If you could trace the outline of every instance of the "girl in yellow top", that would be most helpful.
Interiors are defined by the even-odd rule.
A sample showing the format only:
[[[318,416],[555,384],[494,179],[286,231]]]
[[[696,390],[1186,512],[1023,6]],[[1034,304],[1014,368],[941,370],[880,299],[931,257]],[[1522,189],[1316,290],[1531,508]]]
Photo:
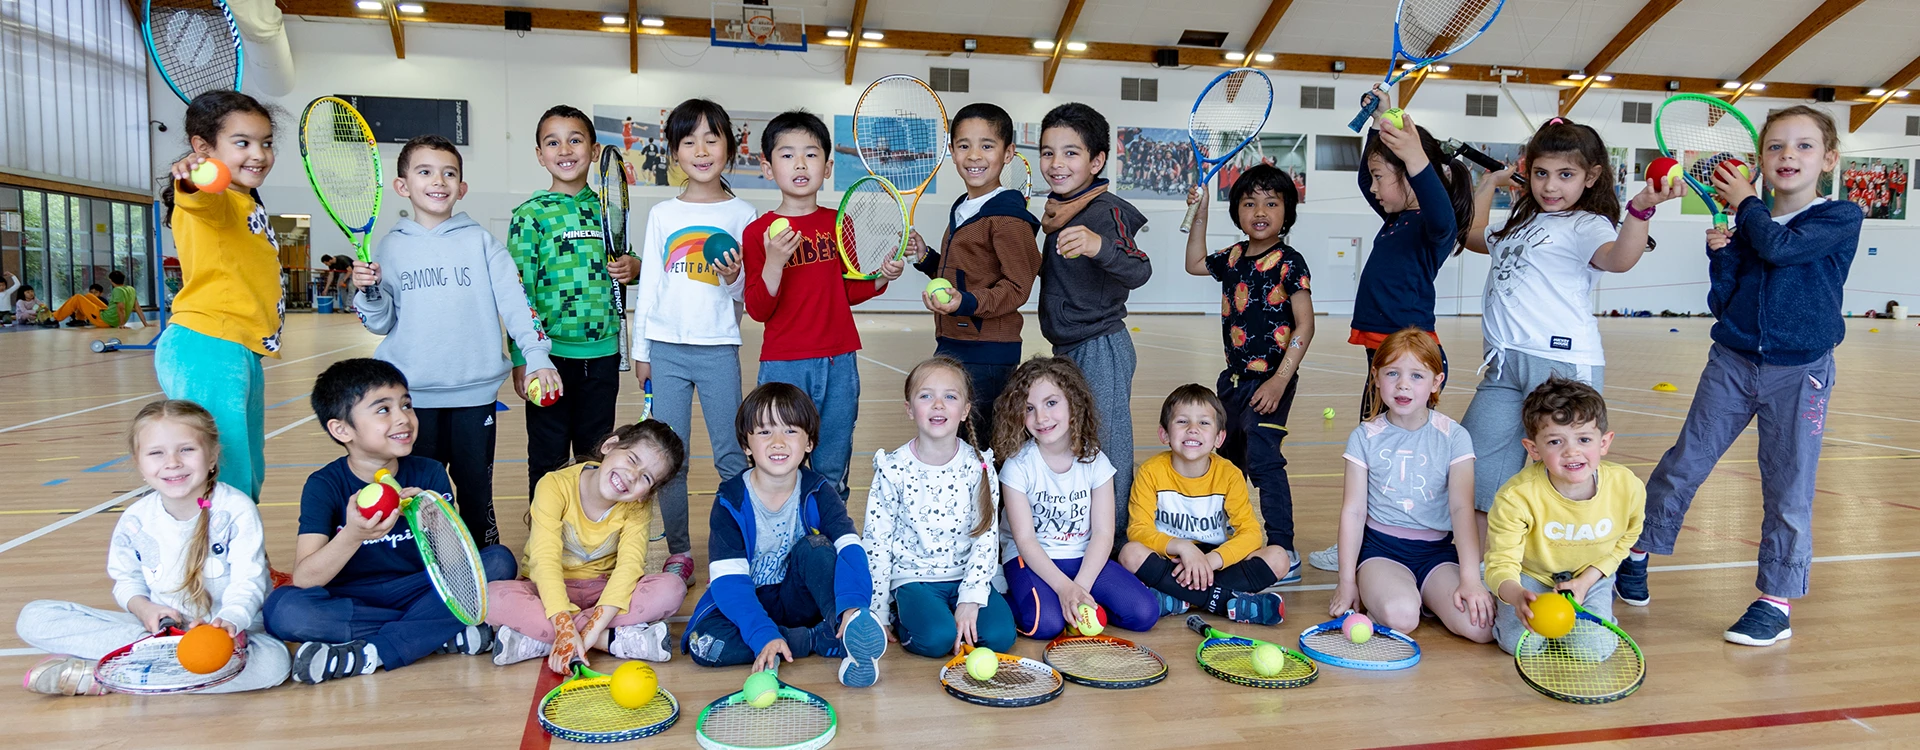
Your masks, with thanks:
[[[590,646],[624,659],[668,661],[666,617],[679,610],[688,589],[681,577],[666,572],[644,576],[653,505],[660,487],[679,473],[685,462],[685,444],[661,421],[650,420],[618,427],[600,444],[600,456],[551,472],[538,483],[530,508],[531,529],[521,567],[527,578],[488,584],[488,623],[496,627],[494,663],[504,665],[546,655],[553,671],[565,673],[576,656],[584,659]]]
[[[264,393],[263,356],[279,357],[284,300],[277,243],[256,193],[276,161],[271,113],[253,98],[230,90],[200,94],[188,107],[184,125],[192,152],[171,166],[172,184],[162,193],[182,272],[182,286],[171,302],[171,324],[158,340],[154,361],[158,381],[168,398],[194,401],[213,414],[221,441],[220,479],[258,501],[264,474]],[[232,174],[231,185],[221,192],[200,192],[188,178],[189,172],[208,159],[223,162]]]

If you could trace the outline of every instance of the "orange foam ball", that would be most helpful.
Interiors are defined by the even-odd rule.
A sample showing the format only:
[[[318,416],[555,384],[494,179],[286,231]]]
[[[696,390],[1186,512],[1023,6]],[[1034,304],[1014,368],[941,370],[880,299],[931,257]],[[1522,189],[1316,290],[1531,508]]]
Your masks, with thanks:
[[[229,167],[217,159],[207,159],[192,170],[189,176],[192,183],[201,191],[212,193],[220,193],[227,189],[231,183],[232,176]]]
[[[203,623],[189,630],[177,644],[176,653],[181,665],[190,672],[197,674],[209,674],[223,667],[232,659],[235,649],[235,641],[223,628]]]

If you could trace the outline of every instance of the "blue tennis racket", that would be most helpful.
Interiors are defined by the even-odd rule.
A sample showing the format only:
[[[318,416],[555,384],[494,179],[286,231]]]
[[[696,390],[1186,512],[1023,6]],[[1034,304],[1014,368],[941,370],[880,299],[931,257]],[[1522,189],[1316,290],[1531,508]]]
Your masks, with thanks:
[[[211,91],[240,89],[244,67],[243,47],[234,17],[223,0],[148,0],[142,29],[148,51],[168,86],[184,102],[189,103],[200,94]]]
[[[1395,20],[1393,53],[1383,87],[1391,87],[1406,77],[1468,46],[1492,24],[1504,4],[1504,0],[1400,0]],[[1363,96],[1361,112],[1348,124],[1352,132],[1362,132],[1379,106],[1379,98],[1370,91]]]
[[[1408,636],[1379,623],[1372,623],[1372,636],[1359,643],[1354,642],[1343,630],[1347,617],[1354,616],[1354,612],[1350,611],[1338,618],[1312,627],[1302,633],[1299,639],[1302,652],[1315,661],[1332,666],[1361,670],[1384,671],[1406,669],[1420,662],[1421,654],[1419,646]]]
[[[1269,116],[1274,98],[1272,82],[1263,72],[1249,68],[1235,68],[1221,74],[1211,81],[1196,100],[1190,115],[1188,133],[1196,160],[1197,186],[1204,190],[1223,166],[1257,137]],[[1188,232],[1201,204],[1197,202],[1190,205],[1180,226],[1181,233]]]

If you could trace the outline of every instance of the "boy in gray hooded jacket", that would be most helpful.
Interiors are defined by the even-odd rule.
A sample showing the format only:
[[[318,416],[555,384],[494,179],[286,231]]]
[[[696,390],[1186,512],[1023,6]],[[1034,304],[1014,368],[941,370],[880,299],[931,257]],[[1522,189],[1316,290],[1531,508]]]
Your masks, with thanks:
[[[367,330],[385,336],[374,356],[395,365],[407,377],[418,427],[412,454],[445,463],[457,492],[455,502],[478,547],[499,541],[492,505],[492,468],[495,448],[497,392],[513,367],[503,348],[503,329],[528,359],[527,387],[537,379],[545,391],[558,395],[562,384],[549,356],[551,345],[528,301],[508,248],[464,213],[453,214],[453,205],[465,192],[461,157],[452,143],[439,135],[425,135],[410,140],[400,152],[394,190],[412,204],[414,219],[403,218],[381,239],[372,263],[354,263],[355,307]],[[377,296],[366,293],[377,285]]]

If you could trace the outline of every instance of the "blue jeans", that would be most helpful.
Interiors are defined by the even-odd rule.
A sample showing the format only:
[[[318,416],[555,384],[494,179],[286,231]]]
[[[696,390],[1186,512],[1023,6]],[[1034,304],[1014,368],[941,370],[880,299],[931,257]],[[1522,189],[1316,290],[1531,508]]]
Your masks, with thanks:
[[[241,490],[258,502],[264,478],[264,375],[260,355],[238,343],[210,336],[179,325],[168,326],[156,346],[154,363],[157,380],[168,398],[193,401],[210,411],[218,428],[221,453],[218,469],[220,481]]]
[[[758,384],[777,382],[792,384],[804,391],[814,402],[821,416],[820,437],[810,458],[812,469],[834,482],[843,500],[848,494],[848,469],[852,453],[853,431],[858,412],[860,385],[856,353],[850,352],[833,357],[780,361],[761,361],[758,373]]]
[[[453,616],[433,587],[426,571],[387,580],[301,588],[289,585],[274,589],[262,607],[268,633],[291,643],[311,641],[337,644],[361,639],[376,647],[383,666],[390,670],[404,666],[433,653],[466,626]],[[518,571],[512,551],[501,545],[491,545],[480,550],[487,581],[512,580]]]
[[[739,345],[690,345],[650,341],[655,418],[664,422],[689,443],[692,435],[693,399],[698,396],[716,470],[722,484],[745,471],[749,466],[737,440],[734,423],[742,399]],[[658,494],[669,554],[688,554],[691,550],[688,521],[688,471],[684,469]]]
[[[903,648],[913,653],[934,658],[952,657],[958,636],[954,615],[959,593],[959,581],[906,583],[894,590],[894,632]],[[976,615],[977,644],[1001,653],[1011,648],[1015,640],[1016,632],[1012,610],[1001,595],[989,589],[986,602]]]

